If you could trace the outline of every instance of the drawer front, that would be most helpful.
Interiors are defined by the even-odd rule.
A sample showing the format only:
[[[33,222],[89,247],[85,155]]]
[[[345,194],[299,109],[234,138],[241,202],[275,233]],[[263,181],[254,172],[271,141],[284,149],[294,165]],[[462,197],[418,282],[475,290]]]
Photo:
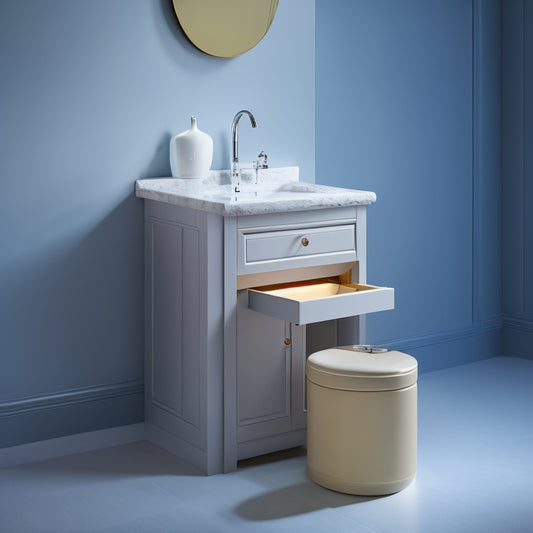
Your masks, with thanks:
[[[248,290],[248,307],[253,310],[297,324],[306,324],[370,313],[378,311],[394,309],[394,289],[386,287],[378,287],[369,285],[334,283],[317,280],[316,282],[287,284],[274,287],[267,287]]]
[[[342,225],[263,232],[259,233],[249,233],[241,232],[239,236],[239,273],[244,273],[258,271],[265,269],[285,269],[322,264],[356,260],[355,224]]]

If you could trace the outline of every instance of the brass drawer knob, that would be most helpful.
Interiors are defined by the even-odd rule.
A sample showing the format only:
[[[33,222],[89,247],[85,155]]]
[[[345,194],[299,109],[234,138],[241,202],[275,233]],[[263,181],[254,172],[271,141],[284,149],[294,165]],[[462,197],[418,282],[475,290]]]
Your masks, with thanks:
[[[291,344],[291,339],[289,338],[285,338],[284,343],[284,344],[288,346],[289,345]]]
[[[309,244],[309,240],[307,238],[303,237],[301,240],[302,245],[304,246],[308,246]]]

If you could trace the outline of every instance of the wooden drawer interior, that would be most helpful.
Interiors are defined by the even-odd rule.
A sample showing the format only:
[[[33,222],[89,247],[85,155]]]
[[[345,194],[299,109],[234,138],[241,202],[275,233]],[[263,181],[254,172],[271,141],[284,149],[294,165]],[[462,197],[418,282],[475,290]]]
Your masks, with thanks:
[[[339,277],[318,279],[302,282],[287,283],[270,286],[253,288],[248,290],[248,307],[253,310],[297,324],[305,324],[365,314],[394,308],[394,289],[387,287],[381,287],[365,284],[357,284],[347,282],[344,275]]]

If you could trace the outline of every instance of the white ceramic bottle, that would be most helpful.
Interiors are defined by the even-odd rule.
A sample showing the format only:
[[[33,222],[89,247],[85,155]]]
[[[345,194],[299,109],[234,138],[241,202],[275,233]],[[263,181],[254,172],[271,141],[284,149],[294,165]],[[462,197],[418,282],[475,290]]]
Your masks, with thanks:
[[[211,137],[207,134],[198,129],[195,116],[191,116],[191,128],[173,137],[170,142],[170,164],[173,177],[182,178],[194,179],[207,177],[212,162],[213,152],[213,142]]]

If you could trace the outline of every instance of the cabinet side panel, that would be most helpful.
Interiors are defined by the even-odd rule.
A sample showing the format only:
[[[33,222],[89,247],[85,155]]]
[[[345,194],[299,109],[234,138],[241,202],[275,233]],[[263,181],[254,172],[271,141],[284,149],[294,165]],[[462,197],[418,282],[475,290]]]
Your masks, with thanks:
[[[200,300],[199,265],[199,230],[189,225],[183,225],[151,218],[147,218],[147,284],[147,320],[146,405],[146,421],[203,450],[205,446],[205,436],[202,432],[202,424],[199,350],[200,328],[199,312]]]
[[[145,417],[147,438],[162,447],[189,461],[209,475],[224,471],[223,458],[223,343],[224,339],[223,318],[223,249],[222,218],[193,210],[147,201],[145,216],[146,335],[145,388]]]

